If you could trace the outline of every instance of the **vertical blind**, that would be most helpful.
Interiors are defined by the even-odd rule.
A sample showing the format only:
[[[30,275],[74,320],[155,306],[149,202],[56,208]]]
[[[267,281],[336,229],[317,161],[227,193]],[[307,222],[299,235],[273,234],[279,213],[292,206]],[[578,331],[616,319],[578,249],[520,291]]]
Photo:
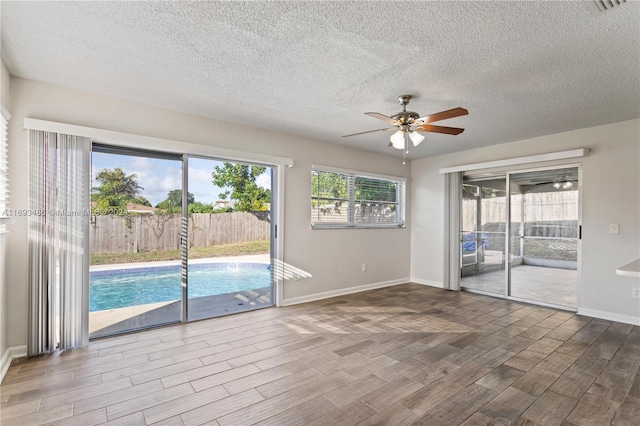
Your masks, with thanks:
[[[394,227],[403,227],[405,223],[405,180],[401,178],[375,176],[352,171],[327,170],[315,165],[312,169],[311,182],[311,190],[312,228],[319,228]]]
[[[0,217],[9,216],[6,210],[9,205],[9,176],[8,153],[7,125],[9,117],[4,108],[1,108],[2,112],[0,115]],[[0,221],[0,233],[4,231],[4,226]]]
[[[29,130],[29,213],[28,217],[29,233],[29,302],[28,355],[32,356],[60,349],[66,349],[86,343],[88,339],[87,321],[88,309],[88,247],[90,163],[90,140],[86,138],[41,131]]]

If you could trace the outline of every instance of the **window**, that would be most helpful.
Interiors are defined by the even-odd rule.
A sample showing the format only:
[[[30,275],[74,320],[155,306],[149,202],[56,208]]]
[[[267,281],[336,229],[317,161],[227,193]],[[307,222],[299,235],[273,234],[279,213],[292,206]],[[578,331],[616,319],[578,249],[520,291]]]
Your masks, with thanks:
[[[405,227],[405,190],[406,180],[402,178],[369,174],[314,165],[311,174],[311,224],[313,229],[330,228],[366,228],[389,227]]]
[[[9,115],[2,106],[0,117],[0,218],[10,215],[4,211],[8,208],[9,188],[8,152],[7,129],[7,120],[9,119]],[[3,221],[0,219],[0,233],[4,231]]]

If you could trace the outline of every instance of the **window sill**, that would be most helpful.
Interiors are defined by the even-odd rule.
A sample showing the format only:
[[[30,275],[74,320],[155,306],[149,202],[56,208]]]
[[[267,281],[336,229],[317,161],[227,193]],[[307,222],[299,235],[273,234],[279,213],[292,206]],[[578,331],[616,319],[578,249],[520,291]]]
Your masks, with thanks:
[[[347,224],[315,224],[311,223],[311,229],[314,230],[339,229],[401,229],[406,228],[406,224]]]

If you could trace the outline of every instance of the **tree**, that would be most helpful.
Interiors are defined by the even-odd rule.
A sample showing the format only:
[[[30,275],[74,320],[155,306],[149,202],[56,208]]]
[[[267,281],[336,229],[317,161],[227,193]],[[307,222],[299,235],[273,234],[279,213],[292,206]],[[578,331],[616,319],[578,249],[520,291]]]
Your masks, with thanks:
[[[312,173],[312,197],[325,198],[344,199],[348,197],[347,190],[347,183],[348,179],[346,175],[339,174],[339,173],[319,171],[314,170]]]
[[[194,201],[194,202],[189,204],[188,209],[189,216],[190,215],[194,213],[213,213],[215,212],[212,205],[200,202]]]
[[[233,208],[236,211],[259,211],[268,210],[268,205],[271,199],[270,189],[260,188],[256,183],[256,178],[265,172],[267,168],[251,165],[234,164],[225,162],[222,166],[215,166],[212,176],[212,180],[213,184],[221,188],[228,188],[228,190],[220,194],[220,198],[225,199],[228,197],[235,202]]]
[[[176,189],[169,192],[167,197],[168,198],[156,205],[157,210],[155,214],[181,214],[182,210],[182,190]],[[188,192],[187,196],[188,206],[188,214],[190,215],[194,213],[213,213],[213,207],[209,204],[201,202],[195,201],[195,197],[192,193]]]
[[[136,174],[127,175],[121,168],[110,169],[106,168],[96,174],[96,179],[100,184],[100,186],[92,188],[91,201],[96,203],[96,209],[98,214],[102,213],[107,214],[117,209],[125,211],[127,203],[133,203],[147,206],[151,206],[150,202],[140,195],[140,191],[144,189],[138,183]]]
[[[355,199],[367,202],[379,201],[394,202],[396,201],[396,183],[392,181],[360,177],[355,177]]]
[[[156,208],[160,209],[159,213],[164,214],[172,214],[181,213],[182,209],[182,189],[174,189],[169,192],[166,199],[157,204]],[[188,205],[191,206],[195,201],[194,195],[188,191],[187,197]]]

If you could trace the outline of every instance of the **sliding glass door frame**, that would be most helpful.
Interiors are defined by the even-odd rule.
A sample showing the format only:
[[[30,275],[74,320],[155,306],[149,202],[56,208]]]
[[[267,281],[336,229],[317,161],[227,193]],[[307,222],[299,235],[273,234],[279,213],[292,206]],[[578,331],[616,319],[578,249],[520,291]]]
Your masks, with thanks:
[[[283,306],[284,292],[284,274],[277,272],[283,269],[284,261],[283,262],[284,251],[284,225],[285,173],[287,166],[281,165],[272,165],[272,200],[271,205],[272,209],[271,214],[271,261],[272,281],[273,301],[275,306],[279,307]]]
[[[505,232],[505,255],[504,293],[500,294],[491,292],[463,287],[462,280],[460,284],[460,289],[468,292],[520,302],[530,303],[547,307],[575,312],[580,305],[581,297],[581,289],[580,285],[581,271],[582,237],[582,163],[570,163],[568,164],[558,164],[541,167],[503,170],[487,170],[480,173],[489,175],[495,173],[495,178],[505,177],[506,198],[505,207],[506,211]],[[512,244],[513,238],[511,234],[512,223],[511,218],[511,175],[520,173],[555,170],[567,168],[578,168],[578,217],[577,224],[578,228],[577,247],[577,303],[576,308],[512,296],[511,281],[511,266]],[[462,191],[460,191],[459,199],[458,218],[462,232]],[[460,273],[462,272],[462,251],[458,261]],[[524,218],[524,210],[521,208],[521,224]],[[520,234],[521,253],[524,239]],[[458,240],[452,243],[460,245],[460,236],[456,236]],[[461,175],[473,175],[473,172],[465,172]],[[462,185],[462,178],[459,183]]]
[[[511,172],[507,172],[505,178],[505,219],[506,217],[505,226],[505,294],[508,299],[511,295],[511,246],[510,248],[511,240]]]
[[[101,335],[93,338],[102,338],[123,333],[136,332],[152,327],[159,327],[172,324],[196,321],[189,319],[189,297],[188,256],[189,238],[188,231],[189,219],[188,210],[189,180],[189,160],[193,158],[224,162],[229,162],[266,167],[270,170],[271,178],[271,192],[269,233],[270,261],[270,307],[277,306],[282,306],[283,294],[283,277],[277,272],[283,265],[282,259],[284,246],[283,231],[284,207],[284,176],[287,165],[277,163],[249,161],[238,158],[228,158],[213,156],[184,153],[184,154],[160,150],[141,149],[108,143],[103,143],[97,140],[91,140],[90,156],[93,152],[137,156],[156,159],[173,160],[180,163],[182,168],[181,183],[182,196],[180,242],[180,263],[181,285],[180,316],[174,320],[152,326],[126,330],[112,334]],[[87,308],[82,321],[87,336],[89,336],[89,290],[86,294]],[[90,263],[88,254],[89,244],[87,244],[87,254],[85,263],[86,275],[86,287],[89,288],[89,277]]]
[[[183,171],[182,176],[181,209],[181,246],[180,244],[181,257],[181,322],[186,324],[189,320],[188,309],[189,309],[188,296],[188,248],[189,244],[188,233],[188,187],[188,171],[189,155],[182,155]]]
[[[279,260],[282,249],[279,243],[283,239],[278,237],[278,225],[280,214],[284,206],[281,196],[285,184],[278,177],[278,171],[284,172],[284,166],[279,165],[202,155],[190,154],[182,154],[183,165],[182,204],[181,262],[182,297],[181,302],[181,322],[186,323],[199,320],[189,318],[189,298],[188,294],[189,284],[188,262],[189,258],[188,252],[189,242],[188,230],[189,218],[188,210],[189,180],[188,172],[190,159],[198,159],[225,162],[230,162],[253,166],[267,167],[271,172],[270,230],[269,234],[270,242],[270,295],[271,307],[281,306],[282,297],[281,284],[278,279],[277,270],[274,266]]]

